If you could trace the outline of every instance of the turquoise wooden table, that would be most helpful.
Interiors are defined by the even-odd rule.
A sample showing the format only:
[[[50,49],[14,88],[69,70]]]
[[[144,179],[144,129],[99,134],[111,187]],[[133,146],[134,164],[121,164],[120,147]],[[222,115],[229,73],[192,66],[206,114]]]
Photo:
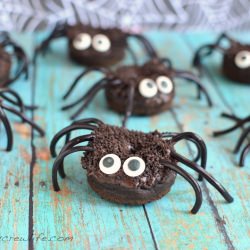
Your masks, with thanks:
[[[231,153],[241,130],[216,139],[211,136],[213,130],[223,129],[231,125],[230,121],[221,118],[220,113],[224,111],[244,117],[250,113],[250,87],[233,83],[223,78],[220,73],[221,54],[217,54],[206,61],[206,74],[202,80],[212,97],[215,105],[212,109],[208,108],[204,99],[200,102],[196,98],[196,87],[185,81],[177,81],[177,93],[172,110],[150,118],[133,117],[127,124],[130,129],[169,131],[194,131],[203,137],[208,147],[208,170],[224,184],[235,198],[234,204],[226,204],[218,193],[206,182],[201,183],[201,187],[204,194],[203,205],[197,216],[188,213],[194,201],[194,193],[189,184],[179,177],[169,194],[160,200],[143,206],[134,207],[114,204],[102,199],[94,193],[87,184],[85,173],[79,165],[81,154],[74,154],[67,159],[65,164],[68,178],[60,182],[63,191],[56,193],[52,190],[51,176],[52,162],[48,148],[50,140],[57,131],[69,124],[69,113],[61,112],[62,96],[73,79],[82,71],[82,67],[68,60],[65,41],[61,39],[53,43],[51,53],[38,59],[37,65],[32,67],[28,83],[21,79],[12,86],[30,104],[38,104],[40,109],[29,115],[46,130],[46,138],[40,138],[28,127],[21,125],[14,118],[15,141],[14,150],[10,153],[1,152],[0,163],[1,167],[0,184],[0,210],[1,214],[0,249],[133,249],[250,249],[250,156],[244,168],[239,168],[237,164],[239,156]],[[207,42],[213,42],[217,35],[213,33],[189,33],[153,32],[145,33],[163,57],[167,56],[172,59],[175,67],[181,69],[190,69],[191,58],[196,48]],[[81,117],[96,117],[110,124],[121,124],[122,117],[108,110],[103,93],[99,93]],[[26,49],[31,59],[34,47],[45,35],[16,34],[12,36]],[[86,84],[80,84],[77,93],[86,91],[97,79],[98,74],[90,74],[86,80]],[[185,154],[194,154],[193,149],[182,143],[178,149]],[[145,59],[143,53],[133,40],[131,41],[142,63]],[[246,40],[245,34],[236,34],[237,39]],[[129,55],[125,63],[131,62]]]

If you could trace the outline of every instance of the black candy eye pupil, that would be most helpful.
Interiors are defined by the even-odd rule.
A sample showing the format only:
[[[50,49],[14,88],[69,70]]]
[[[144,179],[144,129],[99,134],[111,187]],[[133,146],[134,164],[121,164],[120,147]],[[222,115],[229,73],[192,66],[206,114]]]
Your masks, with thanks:
[[[162,85],[163,87],[167,87],[168,85],[166,81],[162,81]]]
[[[135,160],[131,160],[128,164],[128,168],[132,171],[137,171],[140,167],[140,162],[139,161],[134,159]]]
[[[106,168],[112,167],[114,163],[114,159],[110,157],[108,157],[104,159],[103,162],[103,166],[108,167]]]
[[[148,82],[147,85],[150,89],[151,88],[153,87],[152,83]]]

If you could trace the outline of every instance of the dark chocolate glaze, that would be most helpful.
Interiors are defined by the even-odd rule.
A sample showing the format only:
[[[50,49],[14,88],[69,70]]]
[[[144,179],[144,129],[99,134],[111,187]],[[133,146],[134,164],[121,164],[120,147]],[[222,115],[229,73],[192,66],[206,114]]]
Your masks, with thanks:
[[[0,87],[5,87],[5,84],[9,79],[11,67],[11,57],[4,49],[0,47]]]
[[[79,24],[74,26],[68,26],[67,29],[68,44],[69,50],[69,56],[78,63],[80,64],[92,66],[108,66],[116,63],[122,60],[124,56],[127,45],[126,35],[120,30],[116,28],[105,29],[99,28],[95,28],[88,26],[83,25]],[[78,50],[73,46],[73,42],[76,36],[81,33],[87,33],[92,37],[97,34],[104,34],[110,39],[111,45],[109,50],[105,52],[99,52],[94,50],[92,46],[85,50]]]
[[[170,142],[163,140],[161,134],[157,131],[147,134],[135,131],[128,131],[127,129],[114,126],[110,126],[102,124],[94,131],[95,137],[93,141],[89,143],[89,146],[95,148],[95,151],[85,153],[84,157],[82,157],[82,166],[86,169],[89,183],[94,190],[102,197],[119,203],[132,204],[143,204],[158,199],[168,192],[173,184],[176,176],[175,172],[163,166],[160,161],[164,159],[174,163],[176,162],[170,156]],[[108,175],[102,172],[99,168],[99,162],[102,157],[110,153],[118,155],[122,163],[130,157],[137,156],[143,159],[146,165],[145,171],[140,175],[136,177],[130,177],[125,174],[121,166],[120,170],[114,174]]]
[[[166,178],[164,183],[159,183],[150,189],[132,188],[122,186],[118,183],[102,183],[100,179],[97,179],[93,176],[88,176],[88,182],[92,189],[100,196],[104,199],[117,203],[123,204],[134,205],[140,205],[148,203],[159,199],[166,195],[170,190],[175,181],[176,173],[172,171]]]
[[[167,68],[166,66],[157,59],[153,59],[147,63],[142,66],[125,66],[118,68],[114,75],[115,78],[122,80],[122,84],[116,85],[109,85],[105,90],[107,101],[110,108],[119,113],[124,114],[126,110],[128,103],[128,95],[130,86],[133,85],[135,88],[135,95],[133,101],[133,108],[132,113],[135,115],[150,115],[157,114],[164,111],[169,109],[172,103],[173,99],[175,95],[175,89],[169,94],[164,94],[159,91],[154,97],[150,98],[146,98],[142,96],[139,92],[138,88],[140,81],[146,78],[149,78],[155,81],[157,77],[162,76],[166,76],[172,80],[172,70]]]
[[[234,42],[228,50],[226,50],[223,59],[222,70],[225,76],[229,78],[230,80],[242,83],[250,83],[250,67],[245,68],[243,69],[238,67],[235,63],[235,58],[237,54],[241,51],[249,51],[250,53],[250,45],[246,45],[238,43],[239,42]]]

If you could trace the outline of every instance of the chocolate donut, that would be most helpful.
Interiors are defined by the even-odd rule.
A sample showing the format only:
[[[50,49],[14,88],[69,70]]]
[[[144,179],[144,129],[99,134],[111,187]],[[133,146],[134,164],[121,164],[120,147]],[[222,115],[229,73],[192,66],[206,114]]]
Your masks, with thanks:
[[[236,82],[245,83],[250,83],[250,45],[245,45],[237,43],[233,43],[231,46],[224,55],[223,57],[222,70],[225,76],[231,80]]]
[[[205,179],[219,191],[226,201],[231,202],[234,200],[223,186],[209,174],[205,171],[207,157],[206,146],[202,139],[197,135],[191,132],[177,133],[161,133],[157,131],[146,133],[138,131],[131,131],[122,127],[107,125],[95,118],[89,118],[73,122],[71,125],[63,129],[56,134],[52,140],[50,146],[51,156],[56,157],[52,171],[52,178],[53,186],[55,191],[60,191],[57,177],[58,171],[62,179],[66,177],[64,169],[64,160],[66,156],[79,151],[85,153],[81,159],[81,164],[87,175],[87,180],[90,186],[98,195],[107,200],[121,204],[138,205],[144,204],[159,199],[169,192],[175,180],[177,174],[181,175],[193,188],[195,192],[196,200],[191,212],[197,214],[202,202],[202,193],[198,182],[187,172],[178,165],[179,161],[199,173],[199,180]],[[175,145],[182,140],[188,140],[196,145],[198,152],[198,156],[195,161],[190,160],[176,152]],[[70,140],[70,133],[76,130],[92,130],[90,134],[83,133],[83,134]],[[57,156],[56,150],[57,142],[64,136],[66,136],[66,143]],[[200,161],[201,166],[195,162]]]
[[[116,28],[105,29],[101,28],[93,28],[89,26],[85,26],[78,24],[79,25],[69,27],[67,30],[68,42],[69,50],[68,50],[70,58],[78,63],[83,65],[96,66],[104,66],[102,65],[109,66],[115,64],[123,59],[125,52],[125,48],[128,47],[125,34],[120,30]],[[79,49],[76,44],[78,39],[80,44],[80,38],[82,34],[87,34],[91,37],[92,41],[92,46],[86,49]],[[100,49],[102,45],[98,43],[94,44],[95,39],[99,36],[100,38],[98,42],[107,43],[106,47],[102,50]],[[98,50],[98,46],[100,47]]]
[[[125,66],[118,68],[115,74],[115,77],[122,80],[123,83],[119,85],[108,85],[105,89],[105,93],[108,105],[112,110],[125,115],[128,104],[129,96],[129,88],[133,87],[134,89],[133,105],[132,114],[137,115],[148,116],[158,114],[170,108],[175,95],[175,87],[174,82],[172,78],[173,72],[169,70],[158,60],[152,60],[142,66]],[[153,87],[163,76],[168,86],[169,91],[167,92],[160,91],[160,88],[153,96],[146,96],[140,88],[142,81],[146,81],[148,78],[148,85],[152,81]],[[150,89],[148,89],[149,94]]]
[[[164,167],[160,162],[162,158],[174,163],[176,161],[169,156],[169,142],[162,140],[162,137],[159,132],[155,132],[147,134],[141,132],[129,131],[126,129],[113,126],[102,125],[95,130],[95,137],[89,146],[95,148],[95,151],[86,153],[82,160],[82,165],[87,171],[87,176],[88,182],[95,192],[99,194],[103,198],[118,203],[134,205],[143,204],[159,199],[170,191],[171,186],[173,185],[177,174],[173,171]],[[101,171],[98,163],[105,154],[114,154],[118,156],[123,163],[131,157],[135,156],[143,159],[146,164],[145,170],[141,175],[134,177],[127,176],[121,167],[115,174],[107,175]]]
[[[0,88],[5,87],[6,83],[9,79],[11,67],[11,56],[5,50],[4,52],[4,48],[0,47]]]

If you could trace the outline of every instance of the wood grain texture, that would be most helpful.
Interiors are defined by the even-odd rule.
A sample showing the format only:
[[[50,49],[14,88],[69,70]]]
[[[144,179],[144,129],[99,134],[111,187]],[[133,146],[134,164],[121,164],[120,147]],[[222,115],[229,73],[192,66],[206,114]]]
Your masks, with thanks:
[[[41,143],[36,143],[37,161],[36,167],[38,174],[34,176],[34,232],[46,232],[53,235],[72,235],[74,240],[65,242],[63,245],[68,249],[76,249],[82,246],[87,249],[108,249],[117,247],[123,249],[143,249],[147,246],[153,249],[153,242],[144,212],[142,207],[137,207],[121,206],[104,201],[93,192],[87,184],[85,174],[80,165],[80,154],[73,155],[67,159],[66,170],[69,177],[61,182],[63,191],[58,194],[52,190],[51,181],[51,168],[53,161],[48,158],[45,162],[39,155],[39,150],[45,150],[47,153],[47,146],[54,134],[61,129],[70,123],[68,119],[69,113],[59,112],[62,105],[62,96],[73,79],[83,68],[75,65],[67,60],[67,54],[60,51],[65,51],[65,43],[58,42],[53,54],[49,55],[44,58],[40,58],[37,63],[36,86],[36,99],[40,99],[41,110],[36,113],[38,121],[44,125],[47,129],[47,138]],[[88,117],[97,116],[105,121],[111,115],[111,112],[105,112],[105,102],[100,94],[90,106],[84,116]],[[81,85],[80,90],[75,92],[81,94],[94,83],[95,79],[92,75],[92,83]],[[46,242],[39,242],[35,245],[37,249],[47,249],[48,245]],[[63,246],[61,242],[50,242],[51,249],[57,249]],[[119,117],[113,115],[113,118],[108,122],[116,123],[120,123]],[[42,181],[45,185],[42,189],[39,183]],[[56,56],[60,53],[61,60]],[[46,223],[39,223],[41,221]]]
[[[208,142],[208,147],[212,153],[210,157],[212,166],[214,166],[213,173],[220,175],[220,178],[231,191],[235,198],[234,204],[226,209],[224,207],[220,208],[221,218],[224,218],[226,231],[234,247],[238,249],[248,249],[250,244],[249,231],[249,210],[246,208],[250,206],[249,191],[249,180],[250,174],[248,166],[249,166],[249,157],[245,168],[239,168],[238,166],[239,157],[232,153],[241,131],[240,129],[232,133],[224,136],[220,138],[214,139],[211,136],[211,130],[206,132],[203,136]],[[209,88],[217,90],[214,98],[216,102],[216,112],[211,113],[210,116],[209,127],[214,130],[225,128],[231,126],[231,122],[220,117],[220,112],[227,110],[226,111],[244,118],[250,111],[250,91],[249,86],[240,84],[233,83],[223,77],[220,72],[221,55],[217,54],[216,56],[210,58],[206,61],[207,69],[207,73],[205,77],[208,79],[207,84]],[[205,35],[198,34],[193,36],[188,36],[189,41],[192,48],[196,48],[199,43],[203,43],[215,37],[211,35]],[[245,36],[237,34],[237,39],[243,40]],[[221,167],[215,167],[218,163],[219,160]],[[190,122],[189,127],[193,129],[193,125]],[[246,235],[246,237],[241,238],[239,235]],[[205,114],[200,114],[197,118],[204,115]],[[218,151],[218,155],[214,153]]]
[[[27,125],[20,124],[20,119],[6,111],[7,114],[11,123],[14,134],[14,141],[13,150],[6,154],[2,149],[0,152],[0,164],[1,168],[0,181],[0,215],[1,213],[0,222],[1,225],[0,230],[0,249],[28,249],[28,234],[29,212],[29,186],[30,166],[32,157],[31,146],[31,128]],[[31,104],[31,80],[25,81],[22,76],[13,86],[13,87],[21,96],[25,100],[26,104]],[[26,34],[24,35],[12,35],[13,39],[17,39],[27,52],[30,57],[33,49],[33,36]],[[6,146],[6,140],[5,131],[0,123],[1,149]],[[19,237],[21,240],[14,240],[13,237]],[[31,115],[28,111],[27,115],[30,117]]]
[[[220,58],[219,54],[206,60],[207,72],[202,80],[212,97],[214,104],[214,108],[208,108],[204,99],[196,100],[196,87],[184,80],[176,80],[177,93],[171,110],[150,118],[134,117],[129,120],[128,128],[149,131],[157,129],[161,131],[193,131],[204,137],[208,147],[208,171],[226,186],[236,199],[233,204],[226,204],[217,191],[206,182],[201,184],[204,195],[202,208],[196,216],[189,213],[194,201],[194,193],[190,186],[179,176],[170,193],[160,200],[143,206],[132,207],[114,204],[106,201],[97,196],[86,183],[86,176],[80,165],[80,153],[68,157],[65,164],[68,177],[59,181],[63,191],[59,193],[53,192],[51,182],[51,170],[53,162],[49,153],[48,146],[51,139],[56,132],[70,123],[68,118],[71,112],[63,112],[59,110],[64,103],[61,98],[67,87],[83,68],[73,63],[67,58],[66,43],[62,40],[55,41],[48,56],[38,58],[33,77],[29,83],[17,82],[14,87],[28,101],[32,100],[41,107],[35,114],[34,119],[46,129],[47,136],[43,139],[34,137],[31,145],[29,136],[25,139],[18,129],[15,139],[15,149],[9,154],[1,153],[0,163],[2,167],[1,179],[2,187],[0,191],[1,199],[0,206],[2,217],[1,235],[34,236],[30,242],[13,241],[7,242],[0,241],[0,249],[142,249],[248,249],[250,244],[249,208],[250,194],[248,159],[246,168],[237,168],[238,156],[233,155],[232,151],[241,130],[216,139],[211,136],[212,131],[230,126],[230,122],[220,117],[221,111],[226,111],[244,116],[249,113],[249,86],[232,83],[221,76],[219,70]],[[177,69],[191,69],[190,65],[194,50],[202,44],[214,40],[217,35],[209,33],[189,33],[185,34],[168,32],[148,32],[147,35],[162,56],[170,57]],[[100,92],[81,117],[96,117],[110,124],[121,124],[122,117],[108,109],[103,93]],[[34,43],[39,43],[44,34],[20,35],[20,41],[28,50],[31,57]],[[101,75],[91,74],[80,83],[72,98],[81,96]],[[186,144],[180,143],[177,148],[178,152],[188,155],[192,154]],[[131,40],[132,45],[136,50],[141,62],[145,61],[144,52]],[[131,58],[127,57],[123,63],[131,63]],[[237,37],[244,39],[244,34],[236,34]],[[14,185],[17,178],[20,186]]]

